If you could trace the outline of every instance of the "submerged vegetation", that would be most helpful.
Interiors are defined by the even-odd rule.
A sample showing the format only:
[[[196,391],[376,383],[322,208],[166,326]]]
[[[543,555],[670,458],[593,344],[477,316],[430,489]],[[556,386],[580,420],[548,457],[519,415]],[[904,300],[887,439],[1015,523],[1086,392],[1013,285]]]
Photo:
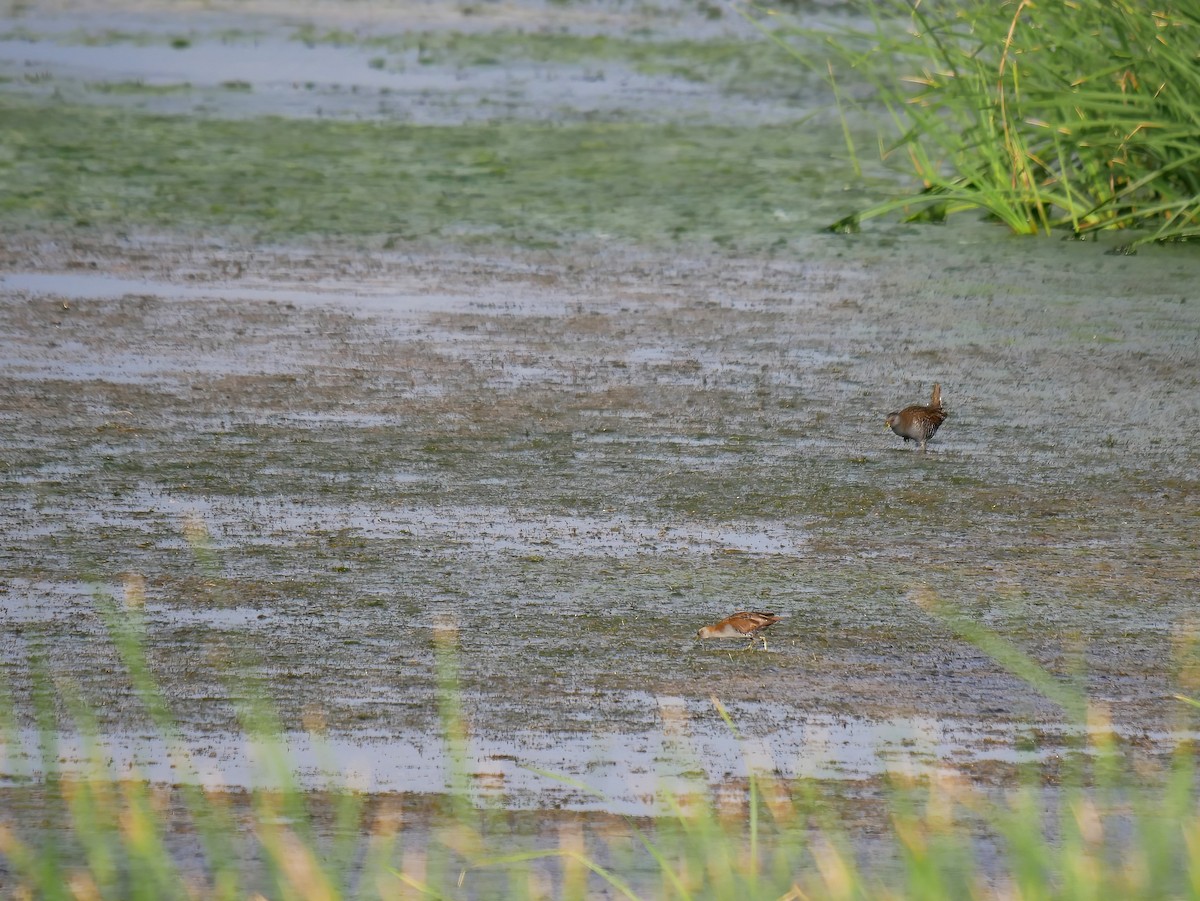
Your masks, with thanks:
[[[782,46],[827,72],[842,109],[876,117],[884,156],[900,156],[923,189],[864,209],[834,225],[852,231],[862,219],[904,209],[911,218],[939,221],[962,210],[982,209],[1018,233],[1038,233],[1065,226],[1081,236],[1108,227],[1146,229],[1133,243],[1200,236],[1200,16],[1194,6],[1175,2],[1157,8],[1126,0],[1088,0],[1069,4],[1020,2],[925,5],[899,0],[871,3],[872,21],[868,27],[815,32],[790,25],[770,32]],[[865,81],[873,88],[864,98],[857,88]]]
[[[576,238],[612,237],[650,245],[695,240],[729,247],[762,248],[783,240],[796,229],[780,223],[794,217],[814,224],[839,209],[845,198],[840,182],[825,186],[825,195],[798,199],[819,181],[819,150],[837,139],[835,131],[809,135],[807,150],[788,127],[760,128],[750,137],[740,128],[643,123],[550,125],[515,122],[438,126],[283,119],[210,120],[10,98],[0,99],[0,123],[7,151],[0,161],[0,220],[12,225],[64,224],[82,227],[150,227],[191,230],[233,227],[267,238],[313,235],[390,236],[396,239],[494,240],[551,247]],[[811,157],[808,165],[795,163],[798,148]]]

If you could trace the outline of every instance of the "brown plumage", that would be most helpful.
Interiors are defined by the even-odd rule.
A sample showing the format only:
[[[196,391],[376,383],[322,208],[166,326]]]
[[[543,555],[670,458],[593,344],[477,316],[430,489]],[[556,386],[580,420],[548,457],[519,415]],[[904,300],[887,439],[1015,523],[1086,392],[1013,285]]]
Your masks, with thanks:
[[[890,413],[886,419],[886,424],[894,433],[903,438],[906,444],[911,440],[916,442],[922,452],[926,452],[926,444],[935,434],[948,415],[942,407],[940,384],[934,383],[930,402],[927,406],[911,405],[899,411]]]
[[[722,638],[748,638],[752,647],[757,640],[762,640],[764,651],[767,647],[765,636],[761,633],[782,618],[773,613],[756,611],[740,611],[714,624],[701,627],[696,634],[697,639]]]

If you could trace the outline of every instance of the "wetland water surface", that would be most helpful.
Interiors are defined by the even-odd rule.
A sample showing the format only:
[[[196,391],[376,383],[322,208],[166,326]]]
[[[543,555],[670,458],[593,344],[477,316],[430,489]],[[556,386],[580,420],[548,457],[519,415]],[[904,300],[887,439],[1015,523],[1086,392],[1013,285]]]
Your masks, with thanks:
[[[1176,716],[1174,660],[1191,633],[1196,599],[1200,313],[1180,286],[1195,279],[1197,262],[1178,250],[1108,258],[1091,245],[1048,247],[966,229],[952,252],[979,260],[952,272],[939,246],[920,237],[870,252],[833,238],[813,242],[813,262],[671,260],[612,252],[580,259],[518,254],[475,258],[189,249],[161,241],[151,257],[116,243],[7,246],[0,285],[3,406],[4,663],[19,700],[28,692],[26,661],[36,645],[96,703],[116,760],[134,755],[141,715],[104,635],[92,590],[143,604],[150,662],[189,736],[213,751],[209,780],[241,785],[247,767],[235,729],[231,655],[264,672],[288,730],[319,716],[353,777],[378,790],[404,790],[440,780],[434,630],[452,628],[477,775],[519,804],[595,805],[522,768],[529,765],[574,775],[609,795],[611,809],[646,813],[657,780],[699,773],[714,784],[745,770],[708,697],[719,696],[755,747],[750,756],[788,774],[863,779],[887,769],[1011,762],[1031,729],[1053,748],[1070,730],[1063,713],[916,603],[933,591],[1064,677],[1077,672],[1131,745],[1166,750]],[[952,414],[925,456],[904,448],[882,425],[887,411],[925,397],[938,380]],[[742,607],[779,611],[767,653],[691,640],[696,627]],[[664,747],[664,726],[685,721],[699,771]],[[82,260],[120,277],[79,271]]]
[[[237,721],[242,667],[263,674],[297,764],[315,784],[323,763],[306,729],[317,723],[348,780],[376,792],[439,791],[445,782],[434,635],[452,636],[476,788],[515,807],[651,812],[657,786],[693,778],[742,790],[747,761],[792,776],[870,783],[885,770],[961,769],[984,780],[1056,754],[1078,729],[1063,711],[965,640],[927,603],[937,596],[1064,679],[1079,679],[1128,748],[1163,753],[1185,732],[1176,693],[1193,693],[1200,480],[1200,261],[1187,246],[1109,257],[1096,245],[1014,239],[991,225],[885,229],[853,240],[813,233],[854,204],[840,132],[794,61],[720,42],[749,29],[668,2],[648,45],[623,4],[474,4],[443,22],[449,4],[352,7],[379,27],[298,41],[293,21],[195,15],[14,18],[0,43],[0,77],[10,129],[0,244],[0,581],[3,669],[24,731],[35,719],[30,661],[40,654],[95,707],[112,765],[172,782],[185,778],[153,736],[98,614],[106,596],[141,610],[148,658],[208,785],[246,786],[256,762]],[[951,415],[924,456],[883,428],[886,413],[924,399],[938,380]],[[766,652],[692,640],[697,627],[745,607],[779,612]],[[1,763],[8,777],[28,770],[31,731]],[[578,778],[606,801],[538,775],[531,767]],[[726,705],[748,742],[734,742],[710,698]],[[83,755],[63,714],[65,763]],[[313,3],[309,13],[346,17],[351,6]],[[443,238],[496,242],[470,254]]]

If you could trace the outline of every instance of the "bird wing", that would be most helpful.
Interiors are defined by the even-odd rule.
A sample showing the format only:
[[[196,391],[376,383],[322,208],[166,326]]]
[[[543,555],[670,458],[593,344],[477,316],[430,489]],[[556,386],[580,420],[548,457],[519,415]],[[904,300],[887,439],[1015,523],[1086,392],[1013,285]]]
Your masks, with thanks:
[[[730,617],[727,621],[734,628],[743,633],[750,633],[767,627],[778,621],[779,617],[772,613],[757,611],[741,611]]]

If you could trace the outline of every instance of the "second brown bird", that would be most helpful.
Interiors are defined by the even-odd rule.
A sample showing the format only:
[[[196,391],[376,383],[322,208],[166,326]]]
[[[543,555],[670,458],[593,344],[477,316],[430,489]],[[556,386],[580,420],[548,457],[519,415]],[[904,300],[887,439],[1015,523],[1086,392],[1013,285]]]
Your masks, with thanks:
[[[757,611],[740,611],[714,624],[701,627],[695,635],[699,639],[722,638],[749,638],[751,648],[757,640],[761,640],[765,651],[767,647],[765,636],[761,633],[782,618],[773,613]]]

